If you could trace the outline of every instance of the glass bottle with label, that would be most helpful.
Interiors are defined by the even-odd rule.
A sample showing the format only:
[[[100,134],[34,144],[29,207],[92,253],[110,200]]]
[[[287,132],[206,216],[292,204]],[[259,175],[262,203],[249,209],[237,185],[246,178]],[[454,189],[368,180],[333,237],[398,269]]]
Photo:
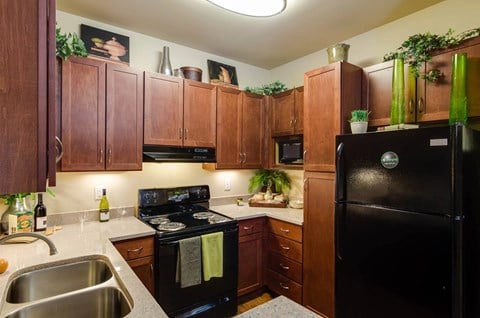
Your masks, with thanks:
[[[34,231],[41,231],[46,230],[47,224],[47,211],[46,207],[43,203],[43,195],[42,193],[38,193],[37,198],[38,196],[38,200],[37,204],[34,209]]]
[[[106,189],[102,189],[102,195],[99,206],[99,220],[100,222],[104,222],[109,221],[109,203],[106,196]]]

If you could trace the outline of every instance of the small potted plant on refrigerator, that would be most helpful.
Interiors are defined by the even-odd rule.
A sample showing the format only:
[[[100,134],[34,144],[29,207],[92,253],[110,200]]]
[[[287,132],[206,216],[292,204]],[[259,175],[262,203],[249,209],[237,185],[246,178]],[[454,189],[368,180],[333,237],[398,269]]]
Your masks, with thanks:
[[[352,111],[351,114],[352,115],[350,120],[349,120],[351,128],[352,133],[355,134],[360,133],[364,133],[367,131],[368,125],[368,116],[370,112],[366,110],[357,109]]]

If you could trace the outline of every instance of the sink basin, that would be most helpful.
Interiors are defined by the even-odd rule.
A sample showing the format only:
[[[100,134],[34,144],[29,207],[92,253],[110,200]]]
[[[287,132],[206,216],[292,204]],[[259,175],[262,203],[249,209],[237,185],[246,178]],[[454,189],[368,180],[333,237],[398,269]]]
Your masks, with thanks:
[[[68,263],[55,265],[33,270],[20,275],[13,279],[7,290],[6,301],[10,303],[24,303],[46,298],[57,295],[97,285],[107,281],[112,277],[112,272],[107,262],[101,259],[79,260],[77,259]]]
[[[92,318],[114,318],[123,317],[132,311],[129,303],[124,294],[118,288],[110,287],[99,288],[52,298],[26,306],[6,316],[5,318],[42,318],[46,317],[51,318],[63,317],[76,318],[83,318],[87,317]]]

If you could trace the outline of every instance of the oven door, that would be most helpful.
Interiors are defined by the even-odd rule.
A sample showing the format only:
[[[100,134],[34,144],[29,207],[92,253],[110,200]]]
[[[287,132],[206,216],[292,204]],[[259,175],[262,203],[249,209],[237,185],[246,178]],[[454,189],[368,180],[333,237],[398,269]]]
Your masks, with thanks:
[[[156,299],[165,312],[171,317],[221,317],[232,316],[236,314],[237,306],[236,292],[237,288],[238,272],[238,224],[225,227],[217,227],[208,231],[186,235],[164,238],[157,238],[156,243],[156,261],[155,265],[156,271]],[[223,277],[219,278],[212,278],[208,281],[203,281],[199,285],[181,288],[179,283],[176,282],[176,276],[177,256],[179,245],[179,240],[199,235],[216,232],[224,231],[223,260]]]

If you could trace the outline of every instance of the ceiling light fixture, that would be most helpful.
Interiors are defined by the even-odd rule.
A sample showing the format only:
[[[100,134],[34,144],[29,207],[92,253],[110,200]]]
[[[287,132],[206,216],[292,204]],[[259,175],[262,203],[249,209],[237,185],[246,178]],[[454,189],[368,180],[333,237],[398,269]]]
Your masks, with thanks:
[[[209,2],[220,7],[233,12],[245,15],[259,17],[266,17],[276,15],[280,13],[285,9],[287,0],[206,0]]]

